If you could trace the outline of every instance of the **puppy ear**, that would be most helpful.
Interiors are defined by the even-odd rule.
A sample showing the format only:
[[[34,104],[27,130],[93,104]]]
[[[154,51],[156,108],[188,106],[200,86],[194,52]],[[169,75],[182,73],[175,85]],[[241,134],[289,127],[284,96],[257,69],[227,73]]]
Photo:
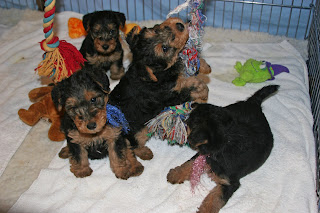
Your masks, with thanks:
[[[130,47],[133,47],[135,43],[138,39],[139,29],[137,26],[134,26],[126,36],[126,40]]]
[[[62,99],[63,91],[63,82],[59,82],[58,84],[54,86],[51,92],[51,94],[52,100],[55,106],[58,111],[61,111],[63,107]]]
[[[94,13],[90,13],[85,15],[84,14],[82,21],[83,26],[86,31],[88,32],[90,30],[89,27],[91,19],[92,18]]]
[[[99,69],[95,69],[93,70],[89,70],[88,73],[89,77],[99,86],[104,93],[109,94],[110,92],[110,84],[109,79],[104,70]]]
[[[126,18],[124,14],[120,12],[113,12],[117,20],[119,25],[122,27],[124,27],[125,26]]]

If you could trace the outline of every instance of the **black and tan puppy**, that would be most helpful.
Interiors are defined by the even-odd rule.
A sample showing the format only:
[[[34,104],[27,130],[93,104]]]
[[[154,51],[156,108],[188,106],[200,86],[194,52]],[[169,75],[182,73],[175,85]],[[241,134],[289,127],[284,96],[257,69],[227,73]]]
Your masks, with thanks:
[[[186,180],[190,180],[193,169],[193,164],[198,156],[205,156],[205,162],[204,166],[206,171],[212,179],[216,182],[216,186],[206,197],[199,208],[198,212],[205,213],[217,213],[227,202],[232,195],[240,186],[240,179],[250,173],[258,169],[267,159],[273,147],[273,136],[267,120],[262,110],[261,105],[262,101],[269,96],[277,91],[279,86],[275,85],[263,87],[247,100],[238,102],[225,107],[220,107],[208,104],[194,104],[195,109],[190,113],[190,117],[187,119],[188,133],[188,141],[191,147],[199,152],[194,157],[180,166],[170,170],[167,176],[168,181],[173,184],[182,183]]]
[[[89,65],[95,67],[100,67],[106,71],[110,70],[110,78],[116,80],[120,79],[124,75],[123,60],[123,51],[120,40],[119,36],[119,28],[120,26],[124,27],[126,20],[125,16],[123,13],[111,11],[95,11],[97,12],[90,13],[83,16],[83,25],[88,34],[84,40],[80,49],[80,51],[83,56],[87,61],[84,65]]]
[[[146,141],[148,140],[146,122],[158,115],[165,107],[180,104],[184,102],[194,100],[200,102],[206,102],[208,95],[208,88],[206,84],[196,76],[186,77],[183,63],[181,59],[178,55],[185,45],[189,37],[187,25],[180,18],[169,18],[160,25],[156,25],[152,28],[143,28],[138,35],[135,28],[127,35],[127,41],[133,55],[133,60],[128,70],[119,83],[111,93],[109,100],[111,104],[119,107],[125,115],[130,125],[130,131],[128,137],[135,152],[141,159],[150,159],[154,156],[150,149],[145,146]]]
[[[90,168],[88,158],[93,159],[100,159],[109,156],[111,169],[119,179],[126,179],[132,176],[136,176],[141,174],[143,170],[143,166],[137,160],[124,135],[121,127],[113,127],[107,123],[107,115],[106,108],[110,91],[108,78],[105,73],[98,69],[93,69],[86,67],[72,75],[68,78],[55,85],[52,91],[52,98],[58,110],[66,110],[61,121],[61,130],[65,133],[67,140],[67,147],[64,147],[58,155],[62,158],[69,158],[71,166],[70,167],[71,172],[77,177],[85,177],[91,175],[92,169]]]

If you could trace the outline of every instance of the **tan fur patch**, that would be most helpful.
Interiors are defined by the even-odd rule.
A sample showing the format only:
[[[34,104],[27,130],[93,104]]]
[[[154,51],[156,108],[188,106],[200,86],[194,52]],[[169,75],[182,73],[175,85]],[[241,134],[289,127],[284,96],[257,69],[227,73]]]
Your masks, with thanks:
[[[89,167],[88,154],[85,148],[80,146],[80,162],[78,162],[74,159],[71,156],[69,159],[71,165],[70,167],[70,171],[77,177],[83,177],[90,176],[92,172],[92,169]]]
[[[79,131],[73,130],[75,131],[70,131],[68,135],[71,139],[72,138],[71,142],[77,144],[78,144],[85,148],[93,145],[96,143],[101,143],[105,140],[109,141],[113,141],[118,137],[121,132],[121,128],[113,128],[107,125],[101,130],[101,131],[95,134],[90,134],[80,133]]]
[[[124,74],[125,73],[124,70],[123,66],[119,67],[116,63],[112,63],[114,64],[111,64],[110,69],[110,75],[111,73],[110,77],[111,79],[116,80],[120,79]]]
[[[166,20],[159,26],[162,28],[166,27],[164,26],[169,26],[174,34],[175,34],[175,39],[171,42],[170,46],[172,46],[180,50],[184,47],[189,37],[189,33],[187,25],[179,18],[170,18]],[[179,31],[176,26],[177,23],[180,23],[184,25],[184,31]]]
[[[65,104],[65,108],[68,109],[69,109],[77,105],[78,101],[77,99],[73,97],[69,97],[66,101]]]
[[[154,31],[155,30],[149,29],[147,29],[144,35],[144,36],[146,39],[154,37],[156,34]]]
[[[134,149],[134,153],[140,158],[143,160],[150,160],[153,158],[153,154],[151,150],[146,146],[145,145],[146,143],[149,139],[148,135],[147,137],[148,131],[148,127],[144,127],[142,130],[135,135],[135,138],[138,142],[138,147]]]
[[[104,126],[105,126],[107,118],[105,107],[104,108],[99,110],[96,115],[93,119],[84,121],[77,116],[75,117],[74,122],[79,132],[83,133],[92,134],[96,133],[101,131]],[[87,126],[90,122],[95,122],[96,124],[96,128],[92,130],[88,129]]]
[[[151,80],[155,82],[159,81],[158,80],[156,76],[154,74],[152,70],[152,69],[147,66],[146,65],[146,69],[149,74]]]
[[[192,172],[192,169],[194,160],[190,160],[173,169],[170,169],[169,173],[167,174],[167,178],[168,182],[172,183],[173,184],[179,183],[179,184],[184,182],[185,180],[189,180]]]
[[[63,147],[59,153],[59,157],[63,159],[67,159],[70,155],[68,146],[64,147]]]
[[[209,90],[207,85],[200,79],[195,76],[186,77],[181,74],[178,78],[176,82],[176,86],[172,89],[179,92],[184,88],[189,88],[193,87],[194,89],[191,93],[191,97],[193,101],[201,103],[203,103],[207,102]]]
[[[102,54],[109,54],[114,51],[116,47],[117,41],[113,38],[107,41],[101,40],[97,38],[95,38],[94,41],[94,47],[96,50],[98,52]],[[109,46],[108,49],[104,49],[103,47],[104,45],[108,45]]]
[[[122,152],[123,157],[119,158],[117,153],[115,151],[115,141],[113,140],[107,140],[108,146],[108,150],[110,162],[110,166],[112,170],[115,174],[117,178],[126,179],[127,179],[132,176],[137,176],[141,174],[143,170],[143,167],[141,163],[137,161],[133,152],[129,147]],[[129,144],[128,140],[126,144]]]
[[[146,143],[149,139],[148,135],[147,137],[148,131],[148,127],[145,127],[135,135],[135,138],[138,142],[138,146],[145,146]]]
[[[214,213],[218,213],[220,210],[225,204],[225,203],[222,199],[223,194],[222,190],[222,186],[219,184],[213,188],[206,197],[203,201],[197,212],[205,213],[207,212]]]
[[[89,64],[94,65],[98,65],[107,61],[110,62],[114,62],[120,59],[121,55],[121,52],[116,52],[110,55],[97,55],[99,54],[93,55],[94,56],[88,54],[87,52],[86,56],[87,60],[88,60]]]
[[[93,98],[97,96],[97,94],[95,92],[91,91],[84,91],[84,96],[87,101],[89,101]]]

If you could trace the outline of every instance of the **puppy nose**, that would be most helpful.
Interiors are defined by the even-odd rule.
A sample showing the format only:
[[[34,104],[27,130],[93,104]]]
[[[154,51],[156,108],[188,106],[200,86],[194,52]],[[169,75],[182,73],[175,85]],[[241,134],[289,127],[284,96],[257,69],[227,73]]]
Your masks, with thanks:
[[[102,46],[104,50],[107,50],[109,47],[109,45],[104,45]]]
[[[91,122],[87,124],[87,128],[90,130],[92,130],[96,128],[96,123],[95,122]]]
[[[185,27],[184,26],[182,23],[176,23],[176,25],[177,29],[181,32],[183,32]]]

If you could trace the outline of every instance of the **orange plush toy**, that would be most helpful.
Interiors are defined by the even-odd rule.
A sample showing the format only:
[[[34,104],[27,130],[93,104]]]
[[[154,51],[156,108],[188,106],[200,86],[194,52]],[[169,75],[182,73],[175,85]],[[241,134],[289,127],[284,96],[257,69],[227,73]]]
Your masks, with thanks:
[[[48,132],[48,138],[53,141],[63,141],[65,138],[65,134],[60,131],[60,127],[61,123],[60,119],[63,112],[58,112],[52,100],[51,95],[51,91],[54,86],[47,86],[45,87],[41,87],[33,89],[29,93],[29,99],[34,103],[30,106],[28,110],[24,109],[20,109],[18,112],[20,119],[25,123],[33,127],[41,118],[49,120],[52,124]]]
[[[69,18],[68,23],[69,37],[73,39],[75,38],[79,38],[79,37],[87,35],[87,33],[83,26],[82,21],[81,19],[75,18]]]
[[[83,26],[82,20],[80,19],[71,17],[68,21],[68,25],[69,37],[73,39],[76,38],[78,38],[82,36],[86,36],[87,34]],[[134,23],[128,23],[122,28],[119,29],[126,35],[130,32],[133,27],[137,26],[139,31],[141,30],[140,26]]]

